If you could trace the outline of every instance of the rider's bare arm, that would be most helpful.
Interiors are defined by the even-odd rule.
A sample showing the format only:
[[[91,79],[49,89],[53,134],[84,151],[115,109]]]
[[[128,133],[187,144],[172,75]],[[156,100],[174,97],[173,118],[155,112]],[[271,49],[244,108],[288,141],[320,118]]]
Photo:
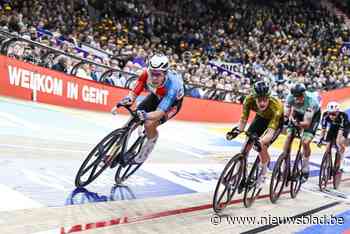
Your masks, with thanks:
[[[239,122],[238,129],[239,127],[240,132],[244,131],[247,121],[248,120],[244,119],[241,118]]]
[[[137,97],[139,95],[136,95],[134,91],[130,91],[128,95],[128,96],[132,98],[133,102]]]

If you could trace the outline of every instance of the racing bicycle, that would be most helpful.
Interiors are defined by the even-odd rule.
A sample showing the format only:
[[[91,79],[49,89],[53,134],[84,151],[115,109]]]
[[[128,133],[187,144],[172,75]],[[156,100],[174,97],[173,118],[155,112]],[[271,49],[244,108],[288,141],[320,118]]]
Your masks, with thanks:
[[[300,190],[302,182],[302,157],[301,148],[302,144],[301,133],[301,129],[294,124],[291,120],[287,126],[292,129],[291,138],[287,140],[285,147],[274,166],[270,182],[269,193],[270,191],[270,199],[272,203],[276,203],[282,193],[284,187],[290,185],[290,194],[292,198],[295,198]],[[291,152],[292,144],[295,138],[300,138],[297,147],[296,155],[293,165],[291,159]]]
[[[332,179],[334,189],[338,189],[341,179],[342,175],[342,171],[340,169],[340,160],[341,160],[338,147],[335,141],[335,139],[332,139],[327,145],[325,152],[323,156],[320,169],[319,180],[319,187],[321,191],[323,191],[327,188],[328,181]],[[332,148],[335,148],[335,158],[334,163],[332,160]]]
[[[257,188],[257,180],[260,173],[259,166],[260,159],[258,154],[248,176],[247,175],[247,160],[252,144],[254,149],[259,153],[261,149],[259,138],[256,134],[252,134],[245,132],[248,137],[242,148],[241,152],[232,157],[225,167],[218,180],[214,194],[213,201],[213,207],[214,211],[218,213],[228,206],[237,190],[240,194],[244,189],[244,197],[243,201],[246,208],[250,207],[253,203],[260,192],[262,188]],[[231,138],[227,140],[233,140]]]

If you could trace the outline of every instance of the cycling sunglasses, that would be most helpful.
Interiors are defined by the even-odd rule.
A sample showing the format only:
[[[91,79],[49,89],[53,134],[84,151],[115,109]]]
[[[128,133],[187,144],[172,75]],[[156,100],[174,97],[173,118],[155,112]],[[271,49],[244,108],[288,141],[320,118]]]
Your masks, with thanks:
[[[150,73],[152,77],[157,77],[165,75],[164,74],[164,72],[160,70],[151,70]]]

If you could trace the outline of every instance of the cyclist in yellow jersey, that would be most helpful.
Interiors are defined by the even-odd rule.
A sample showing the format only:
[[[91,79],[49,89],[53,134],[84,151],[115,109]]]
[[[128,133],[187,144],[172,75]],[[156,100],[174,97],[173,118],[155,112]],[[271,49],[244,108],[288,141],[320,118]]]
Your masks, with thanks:
[[[271,145],[281,132],[283,127],[283,110],[284,110],[282,102],[277,98],[271,96],[270,93],[271,93],[269,85],[264,81],[259,81],[254,84],[252,91],[252,94],[246,97],[243,104],[243,110],[239,124],[239,125],[227,133],[227,139],[231,139],[235,137],[240,133],[244,131],[251,110],[256,112],[255,118],[250,125],[247,131],[250,134],[255,134],[259,136],[261,148],[260,155],[260,173],[257,181],[258,185],[257,187],[261,187],[266,180],[267,166],[270,159],[268,148]],[[253,146],[251,145],[249,149]]]

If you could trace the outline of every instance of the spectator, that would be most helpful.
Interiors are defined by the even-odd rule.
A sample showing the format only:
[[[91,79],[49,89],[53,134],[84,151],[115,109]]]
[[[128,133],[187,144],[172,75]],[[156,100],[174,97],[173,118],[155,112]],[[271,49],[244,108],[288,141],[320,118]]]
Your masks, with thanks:
[[[84,63],[84,64],[80,66],[77,70],[76,76],[82,78],[92,80],[94,79],[91,77],[91,73],[90,66],[88,63]]]
[[[262,78],[270,80],[275,95],[282,97],[292,82],[304,82],[308,88],[330,90],[348,85],[350,68],[346,58],[340,51],[343,42],[348,40],[349,32],[344,26],[344,18],[337,18],[315,1],[300,0],[286,1],[261,1],[239,0],[221,1],[220,5],[208,0],[196,1],[179,0],[170,2],[163,0],[105,1],[100,19],[96,20],[89,17],[86,4],[79,0],[67,1],[54,0],[49,2],[41,0],[12,0],[10,4],[4,5],[0,20],[0,27],[6,28],[22,36],[29,32],[30,39],[39,40],[70,53],[77,53],[76,48],[80,41],[122,57],[118,67],[124,71],[138,74],[144,68],[148,56],[160,52],[168,54],[173,68],[181,72],[190,90],[188,94],[203,98],[211,98],[222,100],[240,101],[249,91],[251,84]],[[113,85],[124,86],[128,76],[115,72],[105,81]],[[79,75],[99,80],[102,72],[92,65],[87,69],[82,68]],[[221,66],[209,66],[209,62],[229,63],[230,67],[224,75]],[[18,50],[12,55],[22,59],[24,53]],[[51,34],[50,38],[44,39],[43,34]]]
[[[58,71],[62,72],[67,73],[68,69],[67,70],[68,64],[68,60],[65,56],[61,56],[58,60],[58,62],[52,66],[52,69]]]

